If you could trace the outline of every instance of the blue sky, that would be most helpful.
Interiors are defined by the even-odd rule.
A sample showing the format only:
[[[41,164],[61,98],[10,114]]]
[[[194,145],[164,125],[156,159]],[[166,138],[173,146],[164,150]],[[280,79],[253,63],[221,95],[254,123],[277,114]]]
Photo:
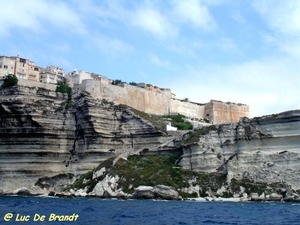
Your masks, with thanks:
[[[12,0],[1,2],[0,15],[0,54],[11,56],[19,55],[33,61],[39,66],[55,65],[64,68],[66,72],[75,69],[98,73],[112,79],[120,79],[126,82],[142,82],[165,88],[170,88],[177,98],[203,103],[207,102],[211,99],[249,104],[252,117],[266,115],[299,108],[300,76],[300,1],[294,0],[165,0],[100,0],[74,0],[28,0],[24,1]]]

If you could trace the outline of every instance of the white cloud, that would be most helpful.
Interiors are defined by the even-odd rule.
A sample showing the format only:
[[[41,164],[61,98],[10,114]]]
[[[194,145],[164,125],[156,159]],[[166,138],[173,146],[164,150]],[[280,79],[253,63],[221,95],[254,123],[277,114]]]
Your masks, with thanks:
[[[152,6],[150,5],[145,5],[138,7],[132,15],[131,20],[131,22],[133,25],[143,29],[144,30],[149,32],[155,36],[156,37],[164,39],[168,37],[172,37],[177,35],[178,31],[178,29],[170,22],[168,17],[164,15]]]
[[[266,38],[267,42],[272,44],[280,51],[296,57],[300,57],[300,39],[300,1],[296,0],[287,0],[283,1],[279,0],[267,0],[263,1],[259,0],[253,0],[253,5],[254,7],[272,31],[272,34],[264,34],[264,38]]]
[[[134,50],[133,46],[117,38],[110,37],[100,34],[93,34],[89,39],[89,41],[85,44],[88,44],[90,48],[96,48],[101,51],[107,54],[114,54],[112,55],[121,54],[127,54],[133,51]]]
[[[167,67],[171,64],[170,63],[168,60],[164,60],[160,59],[157,55],[153,54],[149,54],[149,59],[151,63],[160,67]]]
[[[19,1],[15,0],[11,0],[9,1],[5,1],[1,3],[0,12],[0,32],[1,36],[9,35],[11,31],[17,28],[27,29],[36,32],[43,31],[47,30],[47,23],[55,26],[60,27],[68,31],[79,33],[85,32],[85,27],[76,12],[72,11],[66,3],[54,1],[36,0]]]
[[[216,28],[216,24],[207,7],[199,1],[197,0],[192,0],[178,1],[178,0],[173,2],[174,8],[174,18],[176,18],[180,20],[185,23],[190,23],[195,26],[204,29],[202,30],[210,31],[215,29]]]
[[[257,10],[266,21],[271,28],[278,32],[286,34],[294,34],[300,31],[300,1],[296,0],[284,0],[286,1],[278,0],[267,0],[263,1],[259,0],[254,0],[253,3],[254,8]]]

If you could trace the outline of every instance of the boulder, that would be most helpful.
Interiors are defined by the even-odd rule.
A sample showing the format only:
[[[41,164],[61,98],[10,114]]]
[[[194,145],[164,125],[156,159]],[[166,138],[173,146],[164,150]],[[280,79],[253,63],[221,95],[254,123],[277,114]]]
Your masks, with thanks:
[[[160,199],[173,200],[177,200],[179,195],[177,191],[172,187],[163,185],[156,185],[154,188],[155,197]]]
[[[142,199],[153,199],[155,195],[154,192],[154,188],[151,186],[140,186],[136,188],[135,187],[134,195],[133,193],[133,198]]]
[[[292,201],[299,202],[300,200],[300,199],[299,195],[295,193],[291,193],[289,196],[284,198],[284,201]]]
[[[55,196],[57,194],[53,191],[50,191],[48,194],[48,196]]]
[[[16,189],[13,193],[14,194],[27,196],[25,195],[31,195],[30,191],[25,187],[21,187],[23,188]]]
[[[81,189],[80,189],[76,191],[75,194],[76,197],[86,197],[87,194],[85,190]]]
[[[267,199],[269,201],[281,201],[283,198],[283,196],[276,193],[271,193]]]
[[[70,193],[64,192],[58,192],[60,193],[56,193],[55,196],[60,197],[65,197],[68,198],[76,196],[75,195]]]
[[[263,194],[259,196],[258,193],[250,193],[250,200],[253,201],[264,201],[265,199],[265,195],[263,192]]]

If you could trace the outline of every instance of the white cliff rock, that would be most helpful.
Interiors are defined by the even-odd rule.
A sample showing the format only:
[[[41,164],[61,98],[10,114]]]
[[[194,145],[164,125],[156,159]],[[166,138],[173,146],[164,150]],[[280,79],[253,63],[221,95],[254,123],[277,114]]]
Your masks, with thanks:
[[[190,142],[187,140],[183,149],[183,155],[180,164],[185,168],[205,172],[218,172],[227,175],[227,183],[233,178],[241,179],[246,178],[256,182],[275,183],[280,183],[284,182],[296,189],[300,189],[300,165],[299,161],[300,157],[300,110],[295,110],[273,115],[250,119],[246,118],[241,119],[239,123],[235,123],[214,125],[207,129],[211,129],[205,134],[199,135],[199,141]]]
[[[71,174],[78,175],[93,169],[106,159],[124,153],[130,154],[144,148],[151,149],[165,143],[168,138],[165,133],[156,129],[151,123],[146,122],[126,108],[93,98],[85,93],[72,98],[72,103],[68,105],[68,98],[66,94],[59,93],[41,88],[17,86],[0,90],[0,171],[2,175],[0,179],[0,187],[6,193],[18,188],[25,186],[34,193],[40,193],[45,189],[50,190],[52,184],[36,183],[39,178],[50,177],[60,174]],[[100,176],[100,172],[94,176]]]
[[[102,169],[96,171],[96,172],[93,173],[93,175],[92,179],[95,179],[101,176],[106,172],[106,168],[104,167],[100,168]]]
[[[121,190],[118,190],[117,188],[119,177],[117,176],[113,177],[115,176],[106,175],[105,178],[97,183],[92,192],[91,195],[95,195],[101,197],[115,197],[119,194]]]

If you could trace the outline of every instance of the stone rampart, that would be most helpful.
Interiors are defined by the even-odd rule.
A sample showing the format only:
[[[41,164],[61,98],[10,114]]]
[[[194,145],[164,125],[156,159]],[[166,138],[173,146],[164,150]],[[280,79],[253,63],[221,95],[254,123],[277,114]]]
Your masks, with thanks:
[[[238,122],[241,117],[250,117],[249,106],[241,104],[228,103],[212,100],[208,103],[204,104],[191,103],[173,99],[173,95],[169,89],[162,89],[151,86],[140,87],[123,83],[119,85],[114,85],[108,84],[100,79],[95,80],[91,79],[85,80],[79,85],[79,90],[89,92],[94,98],[103,99],[119,104],[124,104],[146,113],[160,115],[166,115],[179,113],[192,118],[206,118],[212,123]]]
[[[80,85],[80,90],[89,92],[94,98],[105,99],[112,102],[119,104],[124,104],[139,110],[150,114],[165,115],[169,113],[171,94],[170,90],[156,90],[158,89],[151,90],[126,84],[116,85],[105,84],[100,81],[102,80],[84,80]]]
[[[234,122],[238,122],[241,117],[250,117],[249,107],[248,105],[232,103],[228,102],[226,103],[219,101],[211,100],[210,102],[205,105],[205,118],[209,119],[212,123],[219,123]]]
[[[195,104],[196,103],[185,102],[175,99],[171,99],[170,102],[170,114],[174,114],[179,113],[192,118],[204,118],[205,105]]]
[[[53,91],[55,91],[57,86],[57,85],[46,83],[34,81],[24,79],[20,79],[19,77],[18,82],[18,84],[19,86],[34,87],[42,88],[47,89]]]
[[[213,100],[205,104],[201,104],[189,102],[185,102],[180,100],[174,99],[170,89],[163,89],[146,85],[142,87],[122,83],[118,85],[113,85],[103,81],[101,79],[91,79],[85,80],[79,85],[78,90],[89,92],[94,98],[103,99],[119,104],[124,104],[146,113],[160,115],[167,115],[179,113],[192,118],[206,118],[212,123],[238,122],[241,117],[249,117],[249,106],[240,104],[228,103]]]

